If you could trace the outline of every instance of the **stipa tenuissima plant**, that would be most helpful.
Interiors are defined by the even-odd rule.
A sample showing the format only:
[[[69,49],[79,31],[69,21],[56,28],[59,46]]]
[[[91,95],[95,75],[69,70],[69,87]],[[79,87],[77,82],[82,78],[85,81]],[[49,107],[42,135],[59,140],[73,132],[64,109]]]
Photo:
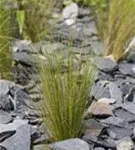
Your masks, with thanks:
[[[41,111],[43,115],[44,122],[47,127],[50,136],[52,141],[64,140],[65,139],[71,138],[78,137],[81,132],[82,123],[83,117],[84,112],[87,99],[87,93],[89,88],[90,88],[94,78],[95,73],[95,69],[91,63],[89,62],[85,63],[83,67],[83,71],[74,71],[73,55],[70,51],[68,57],[66,60],[67,67],[66,68],[67,70],[64,74],[63,69],[62,65],[63,66],[65,62],[63,59],[61,54],[55,56],[49,55],[47,52],[46,57],[46,63],[43,61],[40,62],[40,68],[41,86],[42,92],[44,96],[44,100],[42,102],[42,107]]]
[[[51,15],[53,8],[55,4],[55,0],[25,0],[25,3],[23,4],[21,9],[24,10],[25,14],[24,32],[24,36],[27,36],[32,42],[36,42],[44,38],[46,35],[50,30],[50,26],[48,24],[48,20]]]
[[[11,72],[12,62],[12,58],[10,48],[10,42],[9,38],[11,37],[11,29],[10,20],[11,22],[10,18],[11,12],[8,10],[4,9],[3,1],[1,1],[0,4],[0,72],[1,78],[8,79],[11,77]]]
[[[103,34],[103,39],[105,47],[105,55],[113,55],[114,57],[117,61],[121,59],[123,57],[125,49],[127,43],[135,33],[135,24],[134,26],[135,20],[135,0],[129,0],[131,1],[125,0],[110,0],[109,2],[108,15],[107,20],[102,28],[104,35]]]

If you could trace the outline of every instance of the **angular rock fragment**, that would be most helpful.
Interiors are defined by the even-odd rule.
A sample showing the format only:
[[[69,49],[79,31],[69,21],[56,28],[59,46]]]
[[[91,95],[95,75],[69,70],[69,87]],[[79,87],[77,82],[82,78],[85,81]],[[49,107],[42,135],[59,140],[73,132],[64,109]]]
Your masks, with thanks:
[[[124,137],[123,139],[119,140],[117,146],[117,150],[133,150],[134,146],[134,144],[130,137]]]
[[[0,146],[2,146],[6,148],[8,150],[30,150],[30,144],[31,146],[30,140],[31,142],[30,138],[31,134],[31,129],[30,125],[26,124],[23,125],[18,127],[15,134],[4,141],[5,142],[0,143]]]
[[[89,150],[89,145],[84,141],[80,139],[76,139],[78,138],[74,139],[71,139],[67,140],[54,143],[49,145],[49,147],[53,150]]]
[[[113,115],[112,109],[110,105],[106,103],[101,102],[97,102],[95,103],[94,101],[88,109],[88,114],[91,114],[95,116],[105,117],[109,117],[109,116]]]
[[[124,128],[119,127],[115,126],[110,126],[107,130],[108,133],[111,138],[118,140],[127,136],[131,136],[133,131],[129,128],[124,127]]]
[[[12,121],[12,116],[8,113],[6,111],[0,110],[0,124],[6,124]]]
[[[104,127],[105,126],[103,126],[97,121],[93,119],[88,119],[90,120],[85,120],[84,125],[84,130],[85,128],[84,133],[84,135],[92,136],[96,136],[96,137],[100,134]]]

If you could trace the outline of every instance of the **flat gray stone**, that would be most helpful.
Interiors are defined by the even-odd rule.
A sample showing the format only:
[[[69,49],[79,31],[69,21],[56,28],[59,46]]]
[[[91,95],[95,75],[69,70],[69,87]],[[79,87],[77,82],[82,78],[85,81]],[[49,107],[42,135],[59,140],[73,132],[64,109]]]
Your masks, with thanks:
[[[0,124],[0,133],[14,131],[16,131],[19,126],[29,123],[28,122],[27,120],[22,120],[18,118],[19,119],[15,119],[12,123],[6,124]]]
[[[120,106],[129,112],[135,115],[135,104],[131,103],[125,103]]]
[[[0,124],[6,124],[12,121],[12,116],[8,113],[6,111],[0,110]]]
[[[33,50],[29,47],[29,43],[31,43],[25,40],[16,40],[12,42],[12,48],[13,52],[28,52],[28,53],[32,51]]]
[[[98,147],[99,148],[94,148],[94,150],[106,150],[104,148]]]
[[[31,138],[30,140],[31,134],[31,129],[30,125],[26,124],[22,125],[17,128],[16,134],[15,134],[4,141],[5,142],[0,143],[0,145],[4,147],[8,150],[30,150],[31,142]]]
[[[116,117],[123,119],[129,122],[131,122],[135,120],[135,115],[132,113],[128,111],[122,107],[120,106],[118,106],[113,110]]]
[[[126,126],[127,127],[128,126],[128,122],[125,120],[121,118],[113,116],[109,117],[110,118],[100,120],[101,123],[109,126],[113,125],[116,126],[121,127],[125,127]]]
[[[126,75],[130,75],[135,76],[135,64],[126,63],[122,63],[120,64],[119,65],[119,69],[122,74]]]
[[[6,95],[9,91],[10,86],[14,84],[15,85],[14,83],[6,80],[0,80],[0,95]]]
[[[77,4],[76,3],[72,3],[68,5],[63,9],[62,16],[63,14],[63,19],[76,18],[77,18],[77,17],[79,13],[79,9]]]
[[[111,59],[109,58],[96,57],[95,59],[95,63],[99,69],[107,72],[112,71],[116,68],[117,68],[117,63]]]
[[[71,139],[67,140],[54,143],[49,145],[49,147],[53,150],[89,150],[89,145],[84,141],[80,139],[76,138],[77,139]]]
[[[110,83],[108,81],[104,80],[102,82],[102,80],[98,82],[94,84],[93,84],[92,88],[90,92],[90,97],[91,95],[97,100],[101,98],[110,98],[110,94],[108,86],[106,86]]]
[[[127,136],[131,136],[132,134],[132,130],[129,128],[123,128],[115,126],[111,126],[111,127],[107,129],[107,131],[110,137],[116,140],[122,139],[123,138]]]
[[[91,136],[97,136],[95,137],[99,136],[99,135],[103,129],[104,127],[101,123],[93,119],[87,119],[89,120],[85,120],[84,123],[84,127],[85,131],[84,129],[84,135]]]
[[[130,137],[124,137],[123,139],[119,140],[117,146],[117,150],[133,150],[134,146],[134,144]]]
[[[35,59],[32,59],[32,56],[29,56],[31,55],[25,52],[15,52],[17,53],[13,53],[13,58],[16,62],[20,62],[28,65],[31,65],[36,62]]]
[[[91,114],[95,116],[104,117],[108,117],[113,115],[112,108],[109,104],[101,102],[93,102],[88,109],[88,114]]]
[[[83,31],[84,29],[84,34],[89,37],[94,35],[98,35],[97,28],[96,27],[96,23],[93,21],[92,20],[89,24],[85,25]]]
[[[118,87],[115,83],[111,82],[108,84],[110,95],[110,96],[112,99],[116,99],[117,101],[117,103],[122,103],[123,98],[123,94],[120,88],[118,88]]]

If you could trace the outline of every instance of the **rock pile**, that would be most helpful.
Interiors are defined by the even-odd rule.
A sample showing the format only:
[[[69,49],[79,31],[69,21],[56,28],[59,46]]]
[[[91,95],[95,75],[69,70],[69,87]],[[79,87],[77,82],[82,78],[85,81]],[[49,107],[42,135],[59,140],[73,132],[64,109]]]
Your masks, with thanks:
[[[135,129],[135,74],[134,70],[135,64],[133,61],[131,64],[130,58],[118,64],[112,60],[107,58],[98,58],[96,64],[100,71],[99,72],[96,80],[93,86],[91,93],[94,99],[94,100],[88,109],[87,115],[89,114],[93,115],[91,119],[86,119],[86,123],[85,123],[87,127],[83,139],[87,141],[90,145],[96,148],[97,147],[101,149],[108,149],[127,150],[131,150],[135,148],[134,139],[135,141],[134,127]]]
[[[80,8],[74,3],[63,10],[63,16],[62,20],[58,22],[54,21],[54,33],[51,41],[41,41],[35,44],[30,44],[25,41],[17,41],[13,43],[13,55],[15,63],[14,72],[16,84],[10,81],[0,80],[0,150],[78,150],[135,150],[135,53],[131,52],[126,60],[117,63],[110,58],[104,58],[100,56],[103,50],[103,45],[99,40],[97,31],[93,16],[90,10],[86,8]],[[93,99],[92,103],[88,108],[85,114],[84,131],[81,139],[71,139],[54,143],[47,146],[44,143],[48,141],[48,136],[42,121],[38,114],[38,108],[34,106],[40,105],[41,96],[39,90],[40,80],[35,66],[37,62],[32,58],[40,58],[44,59],[44,52],[49,49],[50,53],[54,54],[60,51],[64,52],[65,58],[68,54],[67,51],[69,47],[67,43],[71,37],[73,44],[71,47],[76,59],[78,54],[80,54],[83,61],[86,61],[90,54],[95,54],[93,56],[97,67],[99,71],[90,93],[89,92],[89,97]],[[69,14],[73,13],[73,17]]]

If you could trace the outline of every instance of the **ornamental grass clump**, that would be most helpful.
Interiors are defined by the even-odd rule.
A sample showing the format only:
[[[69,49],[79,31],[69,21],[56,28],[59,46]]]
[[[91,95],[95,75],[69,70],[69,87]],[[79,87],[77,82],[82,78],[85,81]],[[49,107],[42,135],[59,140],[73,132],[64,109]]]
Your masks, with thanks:
[[[131,1],[125,0],[110,0],[109,3],[107,20],[102,27],[103,33],[103,39],[105,47],[105,55],[107,56],[112,54],[116,61],[120,60],[125,54],[125,49],[129,41],[133,36],[135,33],[135,0],[129,0]]]
[[[10,79],[11,77],[12,60],[12,57],[10,49],[10,45],[11,31],[10,19],[11,13],[9,10],[4,9],[3,2],[2,0],[0,3],[0,78],[5,79]]]
[[[23,34],[24,38],[29,38],[32,42],[36,42],[46,37],[50,30],[50,26],[48,25],[48,21],[51,16],[52,11],[55,4],[55,0],[23,0],[25,2],[21,3],[20,11],[24,11],[25,14],[23,15],[24,17],[24,30]]]
[[[70,51],[66,60],[64,59],[62,54],[51,55],[47,53],[46,54],[46,58],[44,61],[40,61],[40,66],[39,64],[40,69],[41,85],[41,90],[44,96],[44,100],[42,102],[41,107],[44,109],[41,109],[42,114],[45,125],[46,126],[51,139],[51,141],[57,141],[72,138],[78,137],[81,133],[83,117],[86,103],[87,99],[88,90],[91,88],[92,83],[94,79],[95,72],[95,68],[89,61],[85,63],[84,64],[83,69],[80,71],[75,71],[74,68],[75,70],[73,55]]]

